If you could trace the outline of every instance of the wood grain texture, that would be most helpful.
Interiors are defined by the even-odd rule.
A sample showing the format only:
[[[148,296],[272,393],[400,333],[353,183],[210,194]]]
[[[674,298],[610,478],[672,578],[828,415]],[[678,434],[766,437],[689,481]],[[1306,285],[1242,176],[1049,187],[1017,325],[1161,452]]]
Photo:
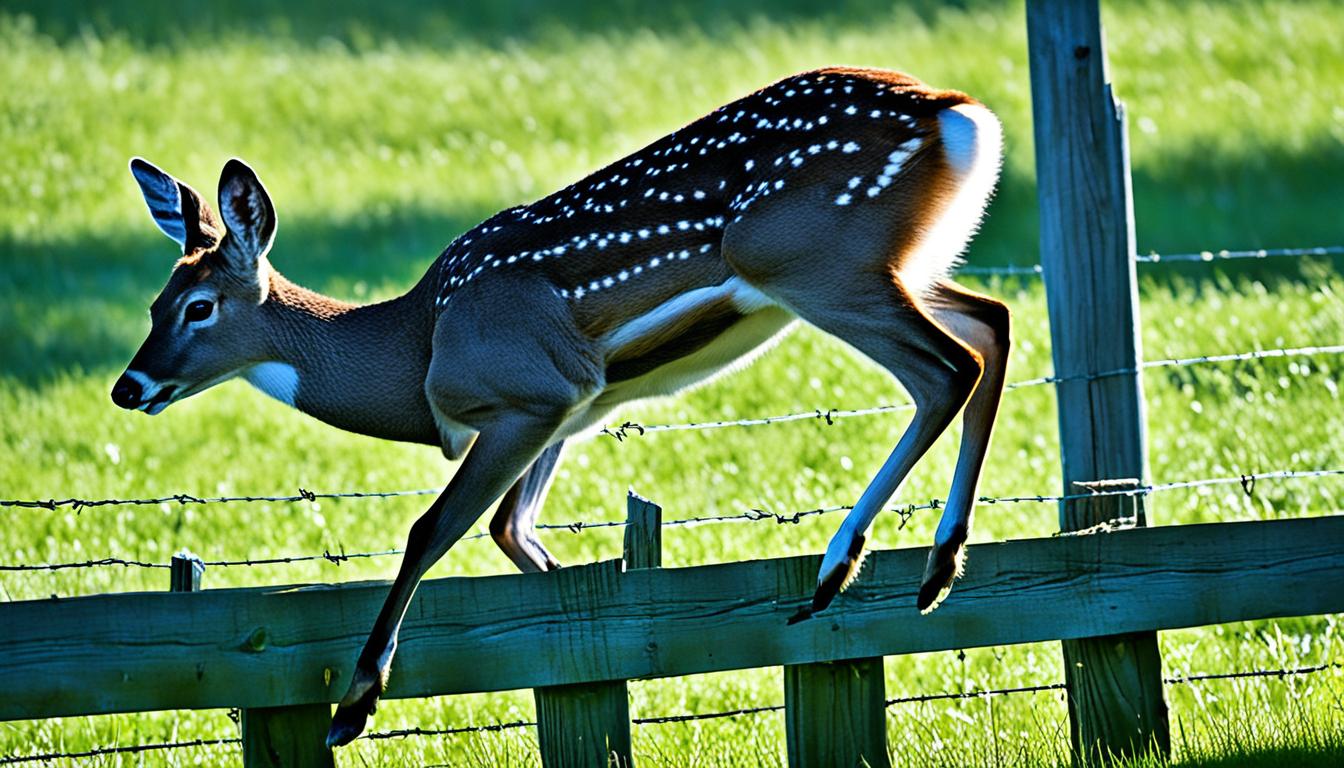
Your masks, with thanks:
[[[535,691],[539,748],[542,764],[548,768],[585,768],[609,766],[613,768],[627,768],[633,764],[627,685],[623,681],[542,688]]]
[[[205,566],[199,559],[187,552],[184,551],[173,556],[170,562],[170,592],[193,592],[201,590]]]
[[[1108,84],[1097,0],[1031,0],[1026,4],[1041,232],[1041,259],[1049,313],[1055,375],[1062,377],[1082,376],[1119,370],[1136,370],[1142,355],[1138,332],[1138,304],[1134,262],[1134,229],[1124,111]],[[1145,431],[1141,377],[1137,373],[1056,383],[1063,467],[1063,484],[1107,478],[1146,477]]]
[[[1170,755],[1170,729],[1162,675],[1162,664],[1156,631],[1145,631],[1071,640],[1062,643],[1073,753],[1082,764],[1097,764],[1118,756],[1133,756],[1153,751],[1163,755]],[[1072,500],[1066,506],[1064,518],[1069,530],[1084,530],[1122,520],[1142,520],[1142,496],[1109,495]],[[1128,490],[1140,485],[1135,479],[1073,484],[1072,492]]]
[[[1102,479],[1147,477],[1146,430],[1142,384],[1132,194],[1124,110],[1109,84],[1098,0],[1028,0],[1027,17],[1041,230],[1041,255],[1050,321],[1056,383],[1064,487],[1068,494],[1074,483]],[[1155,632],[1064,642],[1074,754],[1077,759],[1154,752],[1170,754],[1167,711],[1162,693],[1161,664]],[[1121,502],[1112,498],[1060,505],[1061,530],[1077,530],[1124,513]],[[1143,509],[1130,508],[1139,526],[1147,524]]]
[[[787,752],[789,768],[810,768],[814,766],[867,766],[886,768],[889,764],[886,742],[885,686],[882,656],[784,666],[783,674]],[[788,572],[796,580],[790,584],[791,591],[804,594],[815,587],[815,570],[792,569]],[[813,620],[827,620],[824,614]]]
[[[640,568],[655,568],[661,566],[661,554],[662,510],[660,506],[640,496],[633,491],[629,491],[627,498],[627,524],[624,537],[624,558],[627,569]]]
[[[243,765],[247,768],[334,768],[333,752],[324,743],[331,720],[331,708],[327,703],[292,706],[251,708],[242,710],[241,719],[243,747]]]
[[[890,762],[886,744],[886,715],[883,658],[875,658],[785,666],[784,671],[785,713],[789,768],[810,768],[821,766],[888,768]]]
[[[541,762],[547,768],[566,768],[599,765],[630,766],[634,764],[631,743],[628,685],[623,679],[584,684],[538,687],[534,691]],[[627,494],[627,522],[624,539],[623,562],[625,570],[637,568],[658,568],[661,563],[661,508],[631,491]],[[603,582],[597,582],[593,590],[580,586],[596,605],[606,598]]]
[[[927,551],[922,548],[872,552],[862,578],[813,620],[786,627],[785,619],[811,598],[812,589],[799,589],[799,572],[816,575],[820,555],[668,569],[638,569],[623,573],[619,560],[567,567],[552,573],[426,580],[407,613],[388,699],[652,677],[1091,636],[1344,611],[1344,516],[1287,520],[1145,528],[1098,535],[1042,538],[970,546],[966,575],[946,603],[930,616],[920,616],[914,602]],[[0,701],[0,720],[126,711],[273,706],[337,701],[348,682],[349,668],[386,593],[386,582],[212,590],[196,593],[127,593],[0,604],[0,671],[11,684]]]

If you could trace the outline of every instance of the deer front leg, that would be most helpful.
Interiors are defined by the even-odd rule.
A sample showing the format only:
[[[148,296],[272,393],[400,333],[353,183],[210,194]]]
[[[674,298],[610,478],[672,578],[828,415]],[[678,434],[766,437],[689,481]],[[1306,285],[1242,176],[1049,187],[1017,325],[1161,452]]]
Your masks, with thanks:
[[[519,414],[511,414],[482,429],[474,445],[449,485],[410,531],[402,564],[382,609],[359,656],[348,691],[338,705],[327,739],[328,747],[348,744],[362,732],[386,686],[399,628],[415,589],[424,575],[549,444],[562,418]]]

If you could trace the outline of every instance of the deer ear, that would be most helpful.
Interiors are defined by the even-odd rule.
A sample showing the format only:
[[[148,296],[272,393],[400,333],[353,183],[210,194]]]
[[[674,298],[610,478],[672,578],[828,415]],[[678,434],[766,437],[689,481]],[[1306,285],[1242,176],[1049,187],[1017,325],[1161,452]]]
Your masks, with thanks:
[[[204,248],[212,248],[219,243],[224,234],[223,227],[215,213],[194,189],[179,181],[142,158],[136,157],[130,161],[130,169],[141,189],[143,197],[157,226],[183,249],[183,254]]]
[[[261,267],[260,263],[271,247],[276,231],[276,217],[270,198],[261,182],[251,168],[241,160],[231,159],[223,168],[219,184],[218,202],[227,232],[221,247],[221,252],[235,269],[244,274],[257,273]]]

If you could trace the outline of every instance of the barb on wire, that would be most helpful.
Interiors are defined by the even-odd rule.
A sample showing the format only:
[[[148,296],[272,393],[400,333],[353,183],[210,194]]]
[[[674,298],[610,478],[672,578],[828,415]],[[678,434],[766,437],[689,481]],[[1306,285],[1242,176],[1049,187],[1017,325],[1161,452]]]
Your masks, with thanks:
[[[208,566],[228,567],[235,566],[255,566],[277,564],[285,564],[312,561],[325,561],[338,566],[342,563],[356,559],[365,559],[403,554],[404,550],[396,549],[368,552],[346,553],[343,549],[337,553],[332,553],[329,549],[320,554],[289,556],[282,556],[267,558],[228,560],[203,560],[202,564]]]
[[[1069,382],[1098,380],[1116,376],[1136,374],[1145,370],[1172,367],[1185,367],[1194,365],[1293,357],[1344,354],[1344,345],[1317,345],[1179,358],[1168,358],[1145,361],[1136,368],[1114,369],[1100,372],[1045,376],[1010,382],[1005,387],[1005,391]],[[605,428],[601,432],[621,440],[633,434],[643,435],[661,432],[716,429],[757,426],[804,421],[818,421],[830,426],[840,419],[911,410],[915,406],[909,402],[855,409],[817,409],[771,416],[740,419],[668,424],[642,424],[628,421],[618,427]]]

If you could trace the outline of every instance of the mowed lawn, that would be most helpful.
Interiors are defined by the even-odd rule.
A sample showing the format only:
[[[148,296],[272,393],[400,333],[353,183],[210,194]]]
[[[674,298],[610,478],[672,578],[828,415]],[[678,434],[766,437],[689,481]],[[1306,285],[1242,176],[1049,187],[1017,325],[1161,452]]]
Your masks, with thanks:
[[[791,72],[835,62],[892,67],[974,94],[1001,114],[1008,135],[1004,183],[969,257],[973,264],[1035,263],[1037,231],[1024,14],[1020,4],[833,3],[822,13],[788,1],[764,15],[747,3],[677,5],[652,18],[625,2],[590,9],[574,3],[357,10],[304,1],[278,6],[243,0],[192,13],[172,4],[6,3],[0,21],[0,407],[0,498],[199,496],[440,487],[454,470],[436,451],[339,433],[232,382],[151,418],[115,409],[106,393],[149,327],[145,311],[174,262],[173,245],[155,231],[126,169],[127,157],[143,154],[209,195],[228,156],[247,158],[270,188],[281,222],[272,262],[306,286],[355,301],[386,297],[411,284],[453,237],[497,209],[542,195],[740,95]],[[1344,244],[1344,7],[1322,3],[1108,3],[1106,18],[1112,78],[1128,109],[1140,248],[1161,251]],[[662,503],[669,519],[764,509],[782,513],[853,502],[900,434],[908,412],[838,420],[592,439],[569,448],[543,522],[620,520],[628,487]],[[1274,470],[1344,467],[1340,355],[1158,369],[1144,374],[1152,480],[1163,482]],[[119,558],[164,562],[182,547],[215,560],[399,548],[426,499],[0,510],[0,565]],[[1344,343],[1341,259],[1140,266],[1144,356],[1148,359]],[[1344,672],[1169,687],[1177,761],[1186,765],[1337,764],[1344,760]],[[904,402],[892,378],[839,343],[803,328],[746,372],[675,399],[636,405],[617,417],[657,425]],[[1058,692],[892,706],[888,722],[895,762],[917,765],[1067,764],[1068,713]],[[1162,642],[1167,675],[1344,662],[1337,616],[1164,632]],[[1054,683],[1063,676],[1057,643],[888,658],[888,696]],[[225,712],[210,710],[0,724],[0,756],[238,734]],[[1164,492],[1146,500],[1157,525],[1325,514],[1344,509],[1344,480],[1327,478]],[[995,496],[1059,492],[1055,399],[1047,386],[1007,394],[981,492]],[[652,765],[783,764],[783,715],[771,714],[635,728],[636,756]],[[668,566],[820,552],[841,517],[827,513],[790,526],[767,521],[676,527],[664,533]],[[534,764],[535,732],[516,731],[358,743],[338,754],[341,765]],[[637,718],[781,703],[781,671],[765,669],[631,684]],[[383,703],[371,728],[444,727],[533,719],[532,695],[522,692]],[[2,600],[167,588],[164,570],[104,567],[0,574]],[[968,282],[1008,301],[1017,318],[1010,381],[1052,372],[1043,288],[1031,278]],[[392,577],[396,557],[207,570],[206,588]],[[1057,509],[1047,503],[982,507],[975,541],[1048,535],[1057,529]],[[895,500],[911,504],[945,496],[955,458],[956,430],[938,443]],[[58,765],[210,765],[241,762],[236,748],[206,747],[54,763]],[[562,563],[619,556],[619,528],[542,534]],[[508,573],[512,568],[486,537],[458,545],[430,575]],[[938,519],[920,511],[903,526],[895,513],[879,519],[870,540],[878,548],[926,546]]]

